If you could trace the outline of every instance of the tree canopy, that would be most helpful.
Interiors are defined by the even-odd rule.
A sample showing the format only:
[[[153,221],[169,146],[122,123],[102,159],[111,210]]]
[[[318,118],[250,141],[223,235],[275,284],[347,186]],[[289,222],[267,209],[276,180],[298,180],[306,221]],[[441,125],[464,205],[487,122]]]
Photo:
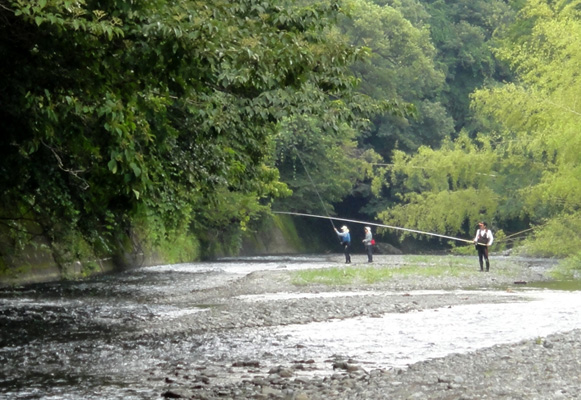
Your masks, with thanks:
[[[0,118],[3,122],[3,134],[0,138],[0,187],[4,201],[0,219],[16,245],[37,234],[49,239],[49,244],[78,239],[109,252],[142,220],[161,240],[190,227],[242,225],[267,199],[289,193],[273,165],[271,144],[279,123],[296,115],[317,115],[323,128],[332,130],[354,119],[348,96],[356,82],[348,67],[366,52],[345,42],[330,29],[341,10],[335,3],[248,0],[178,1],[147,0],[136,2],[89,0],[4,0],[0,2],[1,55]],[[231,196],[240,206],[222,208],[222,200]]]
[[[464,133],[438,150],[423,147],[414,155],[395,153],[395,165],[390,171],[390,183],[398,188],[402,201],[399,205],[384,212],[381,216],[384,221],[460,234],[474,226],[477,220],[485,219],[495,228],[515,231],[517,227],[534,226],[536,235],[526,248],[531,253],[549,256],[564,256],[577,254],[578,242],[576,235],[569,235],[580,216],[578,209],[581,184],[579,173],[581,162],[578,150],[580,115],[576,106],[576,98],[579,91],[578,67],[581,26],[580,1],[561,1],[531,0],[520,10],[517,20],[497,38],[498,47],[494,49],[495,56],[508,64],[515,74],[515,82],[494,82],[474,92],[472,105],[484,128],[474,140]]]

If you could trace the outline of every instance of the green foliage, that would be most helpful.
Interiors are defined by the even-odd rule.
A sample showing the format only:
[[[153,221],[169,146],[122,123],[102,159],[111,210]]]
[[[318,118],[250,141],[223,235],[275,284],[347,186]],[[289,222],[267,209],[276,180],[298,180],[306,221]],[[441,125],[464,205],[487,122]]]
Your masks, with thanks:
[[[579,143],[578,127],[581,122],[575,106],[579,86],[577,67],[580,52],[581,16],[577,10],[581,2],[556,2],[537,0],[527,3],[522,9],[515,24],[521,30],[506,29],[494,54],[513,68],[518,77],[518,82],[502,84],[494,83],[473,93],[473,105],[478,117],[488,129],[476,136],[461,133],[457,140],[446,142],[439,151],[422,147],[413,157],[396,151],[390,179],[383,182],[402,199],[399,205],[382,213],[381,217],[386,223],[399,224],[423,230],[459,234],[470,229],[477,219],[486,219],[497,234],[498,245],[502,243],[503,231],[511,228],[510,224],[537,226],[534,237],[523,249],[527,254],[556,257],[576,254],[578,248],[573,227],[578,224],[578,200],[581,195]]]
[[[384,171],[388,174],[384,183],[389,182],[392,191],[399,200],[398,204],[378,214],[378,218],[386,224],[449,235],[465,235],[467,226],[472,227],[480,220],[492,221],[497,212],[500,202],[494,188],[496,157],[487,141],[484,137],[480,145],[473,143],[465,133],[454,141],[447,141],[439,151],[423,146],[414,157],[399,151],[394,152],[393,165]]]
[[[581,213],[577,212],[571,214],[567,213],[552,218],[542,225],[535,227],[533,238],[529,239],[526,244],[519,252],[529,255],[541,257],[554,257],[561,258],[570,255],[578,254],[578,250],[581,245],[581,239],[576,233],[581,222]]]
[[[149,0],[136,2],[84,0],[5,0],[0,8],[1,57],[0,118],[3,122],[3,134],[0,140],[0,185],[3,201],[0,219],[10,229],[13,242],[23,245],[35,235],[46,237],[62,255],[63,264],[77,235],[99,251],[114,252],[129,234],[136,218],[154,225],[143,231],[153,235],[146,240],[159,244],[168,243],[188,229],[205,230],[207,226],[218,231],[245,227],[249,219],[274,197],[288,194],[270,160],[272,139],[281,120],[299,115],[325,116],[319,122],[325,131],[342,129],[355,120],[357,106],[350,95],[356,82],[348,66],[365,54],[365,50],[348,45],[331,28],[340,10],[336,4],[325,2],[302,5],[294,2],[247,0],[232,2],[223,0],[170,2]]]
[[[362,199],[361,204],[372,200],[371,190],[372,180],[376,175],[373,166],[383,162],[399,140],[405,148],[417,148],[421,139],[436,143],[451,132],[452,124],[436,101],[432,101],[433,95],[443,81],[443,75],[435,69],[432,60],[434,50],[430,43],[427,29],[424,28],[420,4],[401,5],[401,10],[394,5],[379,6],[368,0],[342,1],[342,7],[348,14],[340,18],[339,31],[334,31],[330,36],[366,50],[366,57],[359,58],[352,64],[351,71],[358,77],[357,95],[353,95],[349,102],[333,102],[323,115],[307,115],[285,121],[281,126],[281,134],[276,146],[277,163],[282,179],[293,191],[293,197],[276,203],[280,208],[324,213],[326,209],[331,215],[334,210],[333,204],[339,203],[349,194]],[[357,115],[356,124],[335,124],[331,133],[321,121],[335,115]],[[404,17],[403,12],[416,17],[413,24]],[[374,206],[366,206],[363,211],[373,213]],[[378,197],[373,202],[382,202]]]
[[[484,121],[472,117],[469,94],[484,83],[511,77],[505,66],[495,59],[490,46],[496,42],[495,32],[503,32],[506,24],[514,19],[515,9],[502,0],[466,0],[450,2],[439,0],[420,1],[410,0],[391,1],[379,0],[358,0],[349,2],[351,18],[342,20],[341,25],[354,44],[370,47],[372,54],[370,61],[356,63],[352,69],[361,79],[361,91],[375,98],[390,98],[412,103],[416,111],[413,116],[384,114],[372,118],[373,125],[359,136],[359,146],[371,148],[388,163],[401,164],[397,157],[434,150],[443,146],[446,153],[451,139],[459,137],[458,147],[464,145],[469,137],[476,138],[477,127],[484,125]],[[445,161],[434,156],[432,165],[423,165],[422,160],[432,156],[423,154],[411,168],[418,168],[406,182],[414,188],[401,187],[401,179],[392,176],[390,166],[377,167],[370,182],[361,190],[353,190],[353,198],[365,193],[367,204],[362,210],[373,216],[394,205],[403,206],[409,202],[423,201],[406,193],[423,191],[422,185],[438,185],[437,191],[454,190],[471,186],[470,180],[461,175],[473,174],[473,178],[483,178],[479,184],[497,193],[496,186],[503,185],[524,170],[514,170],[505,181],[490,182],[485,171],[474,171],[478,168],[486,169],[495,162],[494,158],[482,164],[467,151],[462,161],[452,158],[460,156],[457,151]],[[464,231],[471,214],[491,216],[497,208],[521,218],[523,204],[522,197],[511,196],[510,201],[499,202],[493,206],[488,201],[485,207],[491,210],[461,211],[459,217],[450,217],[455,202],[464,198],[448,198],[442,193],[438,199],[440,207],[432,212],[435,219],[437,211],[446,211],[448,221],[438,226],[453,224],[452,230],[456,232]],[[486,138],[479,138],[476,145],[491,148],[494,142]],[[400,222],[406,223],[405,211],[401,211]],[[424,172],[429,175],[429,183],[421,176]],[[492,151],[482,153],[481,159],[490,155]],[[445,162],[445,168],[439,173],[441,162]],[[472,200],[479,195],[467,196]],[[424,213],[428,207],[417,212]]]
[[[182,232],[178,234],[163,240],[154,247],[154,250],[164,262],[169,264],[178,263],[182,263],[200,259],[201,253],[199,241],[193,235]]]
[[[340,201],[344,196],[350,193],[354,185],[365,178],[371,162],[379,158],[373,151],[364,152],[356,148],[355,136],[356,132],[346,124],[342,124],[335,132],[325,132],[320,125],[319,120],[311,117],[298,116],[294,118],[288,118],[283,121],[276,139],[277,168],[281,173],[281,180],[286,183],[292,191],[293,195],[287,199],[281,199],[276,202],[278,208],[295,211],[327,213],[334,211],[331,203]]]
[[[442,139],[451,135],[453,131],[453,123],[437,100],[437,93],[442,90],[445,75],[434,64],[436,50],[431,41],[428,27],[426,23],[429,16],[420,3],[404,4],[393,2],[381,6],[370,0],[353,0],[345,2],[350,6],[350,18],[344,18],[341,22],[341,27],[354,45],[370,47],[372,58],[354,64],[353,71],[361,80],[359,91],[375,99],[396,101],[400,104],[413,103],[414,107],[412,113],[384,113],[372,117],[372,124],[366,134],[360,136],[359,143],[365,147],[372,147],[387,161],[395,145],[405,151],[414,151],[421,144],[437,146]]]
[[[387,90],[388,86],[395,87],[392,78],[401,79],[400,84],[407,81],[393,73],[391,64],[383,60],[390,53],[402,53],[396,57],[413,59],[420,58],[422,63],[429,64],[429,60],[421,55],[422,49],[414,48],[417,32],[411,32],[414,42],[408,45],[408,33],[402,33],[389,25],[391,20],[388,14],[394,10],[388,6],[384,11],[366,1],[345,1],[342,5],[349,15],[341,18],[341,32],[332,29],[325,35],[324,40],[348,43],[366,50],[365,56],[355,60],[352,69],[359,78],[356,93],[346,101],[330,101],[320,114],[307,107],[304,114],[284,119],[279,126],[275,150],[276,167],[280,170],[281,178],[293,192],[293,197],[277,201],[278,208],[308,212],[333,213],[333,203],[339,203],[346,195],[355,192],[369,196],[369,179],[373,176],[372,165],[382,161],[380,154],[364,142],[365,135],[372,127],[372,120],[379,118],[394,118],[405,120],[415,114],[415,108],[394,90]],[[370,28],[369,20],[377,21],[377,13],[381,14],[384,25],[375,27],[368,40],[357,39],[362,33]],[[382,28],[386,28],[398,35],[397,40],[386,39]],[[348,123],[337,121],[336,116],[353,116]],[[399,13],[395,18],[403,25],[407,25]],[[404,68],[398,68],[399,74],[410,73]],[[314,100],[320,97],[314,89]],[[336,121],[331,124],[327,122],[330,117]],[[415,82],[419,86],[432,84]],[[430,80],[427,74],[420,74]]]
[[[202,258],[211,258],[217,255],[236,255],[242,246],[244,236],[253,231],[257,222],[266,216],[270,208],[268,204],[261,204],[260,197],[255,193],[244,193],[232,191],[225,189],[220,189],[200,203],[196,211],[196,217],[191,223],[191,230],[198,233],[197,235],[201,242]]]
[[[273,215],[272,218],[267,220],[273,222],[277,229],[281,231],[286,241],[291,244],[294,248],[298,249],[302,249],[305,245],[304,240],[306,238],[300,236],[296,226],[292,219],[290,215]]]
[[[435,265],[425,266],[410,265],[394,268],[380,267],[370,267],[358,268],[352,267],[309,270],[296,271],[293,275],[292,282],[296,285],[320,284],[331,285],[346,285],[354,283],[359,283],[372,284],[390,280],[394,277],[423,278],[427,277],[450,276],[461,276],[473,272],[464,265]]]
[[[423,2],[430,17],[428,22],[434,45],[438,50],[436,61],[444,69],[446,76],[446,86],[442,93],[442,101],[449,114],[454,118],[455,129],[458,133],[463,128],[474,134],[476,127],[471,119],[469,94],[480,87],[483,83],[492,79],[496,81],[510,79],[510,75],[503,65],[497,61],[493,55],[492,48],[496,40],[495,34],[502,32],[509,23],[514,20],[515,10],[506,1],[498,0],[460,0],[451,2],[442,0],[428,0]]]
[[[553,278],[559,280],[581,280],[581,252],[578,251],[573,253],[568,253],[568,257],[560,262],[557,266],[551,269],[550,273]],[[578,290],[579,284],[574,285],[574,290]]]
[[[499,57],[507,61],[518,74],[520,82],[486,89],[476,92],[474,96],[476,110],[482,114],[501,122],[502,130],[497,133],[498,150],[513,166],[526,171],[526,184],[519,183],[516,188],[522,204],[523,213],[536,225],[543,225],[535,233],[535,240],[527,247],[527,251],[536,254],[560,256],[577,253],[574,236],[565,239],[566,231],[571,233],[569,221],[577,220],[578,199],[581,194],[579,176],[581,161],[578,150],[579,142],[578,127],[581,122],[575,104],[579,87],[576,66],[579,61],[581,19],[577,8],[581,2],[550,2],[538,0],[529,2],[521,11],[517,24],[521,26],[525,24],[531,28],[518,37],[507,36],[497,53]]]

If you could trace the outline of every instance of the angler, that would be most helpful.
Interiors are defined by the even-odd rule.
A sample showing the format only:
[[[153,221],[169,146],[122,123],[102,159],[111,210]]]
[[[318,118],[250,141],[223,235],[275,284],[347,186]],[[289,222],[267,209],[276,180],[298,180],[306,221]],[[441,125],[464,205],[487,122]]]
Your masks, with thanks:
[[[478,223],[478,228],[475,236],[473,240],[478,253],[479,262],[480,266],[480,271],[483,272],[483,260],[485,260],[486,266],[486,272],[489,272],[490,264],[489,262],[488,251],[494,240],[492,232],[487,227],[487,223],[483,221]]]

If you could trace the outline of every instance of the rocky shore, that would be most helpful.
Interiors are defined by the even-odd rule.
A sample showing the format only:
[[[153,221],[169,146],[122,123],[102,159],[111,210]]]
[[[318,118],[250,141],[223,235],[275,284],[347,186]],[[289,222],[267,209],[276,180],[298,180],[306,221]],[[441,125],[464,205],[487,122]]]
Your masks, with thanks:
[[[570,399],[581,398],[581,330],[566,332],[505,345],[499,345],[466,354],[455,354],[412,364],[402,368],[370,369],[358,360],[337,355],[325,361],[333,372],[318,375],[315,360],[303,359],[272,365],[260,359],[226,359],[202,365],[166,365],[150,373],[153,379],[163,379],[165,384],[160,395],[165,398],[212,399],[273,399],[296,400],[335,399]],[[179,326],[149,325],[141,331],[141,340],[163,337],[176,341],[206,332],[230,332],[243,329],[262,329],[286,325],[349,319],[362,316],[379,317],[388,313],[404,313],[470,304],[525,301],[509,295],[516,287],[549,280],[545,266],[530,261],[499,257],[493,260],[491,273],[480,273],[472,264],[456,264],[451,268],[462,269],[464,273],[433,276],[408,275],[373,284],[357,282],[347,285],[293,284],[293,273],[282,264],[278,270],[256,272],[239,279],[225,280],[222,285],[181,295],[181,300],[201,305],[211,305],[206,312],[195,313],[181,318]],[[400,268],[406,264],[405,258],[375,256],[373,267],[378,268]],[[505,291],[508,296],[487,296],[486,291],[472,289],[492,289]],[[277,299],[260,301],[260,295],[286,294]],[[418,290],[439,290],[420,296],[409,295]],[[456,291],[460,289],[474,290],[459,296]],[[255,301],[242,301],[246,296],[254,296]],[[369,266],[354,264],[355,269]],[[341,259],[332,260],[339,266]],[[381,295],[389,291],[393,296]]]

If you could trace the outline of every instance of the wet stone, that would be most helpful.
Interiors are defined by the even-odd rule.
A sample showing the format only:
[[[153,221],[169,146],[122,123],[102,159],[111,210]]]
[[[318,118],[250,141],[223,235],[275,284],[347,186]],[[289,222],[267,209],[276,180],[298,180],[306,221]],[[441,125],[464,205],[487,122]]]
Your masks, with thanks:
[[[0,323],[3,329],[0,375],[8,377],[0,388],[0,398],[17,398],[21,393],[9,382],[25,382],[20,386],[40,388],[39,398],[57,398],[64,390],[71,400],[84,399],[97,392],[109,400],[121,400],[139,392],[149,399],[171,391],[159,389],[170,383],[173,395],[183,394],[196,399],[283,399],[287,400],[380,399],[540,399],[544,400],[581,398],[581,334],[577,327],[567,328],[566,319],[577,321],[575,297],[561,294],[553,309],[542,310],[550,299],[541,297],[532,302],[525,296],[538,296],[523,285],[513,286],[515,281],[535,282],[531,269],[497,264],[486,277],[475,271],[460,278],[451,276],[411,279],[399,278],[375,285],[353,284],[348,287],[294,286],[288,273],[301,264],[288,261],[284,269],[265,270],[265,263],[215,264],[216,271],[208,273],[212,263],[202,265],[206,272],[192,271],[197,265],[161,266],[128,273],[114,281],[84,282],[74,290],[50,288],[51,298],[42,298],[44,290],[36,290],[27,301],[0,302]],[[553,330],[533,337],[513,338],[516,329],[504,329],[511,320],[527,321],[530,331],[536,332],[535,317],[547,314]],[[405,259],[377,256],[374,267],[394,268],[405,264]],[[59,327],[42,336],[30,330],[19,336],[18,329],[27,329],[22,323]],[[66,379],[57,375],[64,364],[84,379],[66,386]],[[486,321],[503,313],[509,317],[484,336]],[[44,376],[56,376],[44,386],[32,371],[40,370]],[[319,262],[328,267],[338,264],[333,260]],[[464,292],[461,288],[487,288]],[[318,265],[319,261],[308,261],[308,266]],[[479,335],[473,343],[468,343],[473,335]],[[439,348],[451,337],[448,347]],[[91,291],[100,296],[84,296]]]

